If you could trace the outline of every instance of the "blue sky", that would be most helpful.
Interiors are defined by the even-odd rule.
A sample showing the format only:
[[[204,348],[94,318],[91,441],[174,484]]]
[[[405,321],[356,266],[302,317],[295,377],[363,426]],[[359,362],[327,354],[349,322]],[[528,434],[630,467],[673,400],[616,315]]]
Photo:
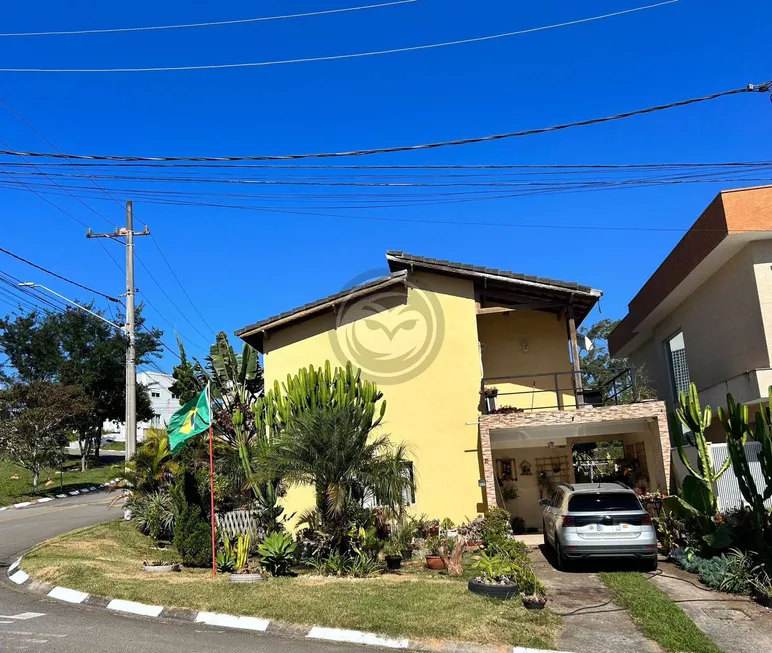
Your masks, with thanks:
[[[606,20],[488,42],[368,58],[238,70],[108,75],[2,74],[2,97],[63,152],[153,155],[235,155],[344,150],[406,144],[490,134],[579,120],[720,91],[772,78],[768,41],[772,4],[759,0],[735,3],[683,0],[675,4]],[[681,236],[675,232],[608,231],[385,222],[147,203],[130,190],[149,186],[135,182],[115,185],[116,200],[134,199],[136,216],[148,225],[209,326],[228,331],[335,291],[359,273],[384,265],[384,251],[391,249],[585,283],[604,290],[603,316],[621,317],[629,300]],[[128,67],[203,64],[334,55],[474,37],[583,18],[648,4],[611,1],[518,3],[504,0],[419,0],[404,5],[326,16],[206,29],[44,38],[0,38],[0,56],[5,67]],[[373,157],[367,164],[561,164],[763,160],[768,157],[772,106],[766,96],[750,94],[610,124],[488,144]],[[718,191],[735,183],[706,183],[635,189],[566,193],[473,202],[324,210],[328,213],[417,220],[590,226],[688,227]],[[4,10],[3,32],[82,29],[223,20],[369,4],[352,0],[295,0],[283,2],[136,2],[126,5],[88,0],[73,6],[42,0],[36,4],[16,3]],[[122,274],[96,242],[85,240],[83,227],[22,187],[1,189],[0,245],[109,294],[123,292]],[[170,323],[199,346],[190,352],[201,356],[206,343],[138,265],[137,287],[163,314],[147,308],[147,317],[174,344]],[[190,322],[207,338],[211,333],[191,307],[150,239],[139,239],[139,255]],[[0,105],[0,139],[16,150],[51,150],[30,129]],[[2,256],[0,269],[82,299],[87,295]],[[50,194],[48,198],[99,232],[111,227],[73,198]],[[120,205],[93,192],[82,201],[118,225],[124,219]],[[281,205],[317,210],[301,196]],[[118,244],[106,243],[120,261],[124,254]],[[176,188],[183,193],[202,190],[190,184]]]

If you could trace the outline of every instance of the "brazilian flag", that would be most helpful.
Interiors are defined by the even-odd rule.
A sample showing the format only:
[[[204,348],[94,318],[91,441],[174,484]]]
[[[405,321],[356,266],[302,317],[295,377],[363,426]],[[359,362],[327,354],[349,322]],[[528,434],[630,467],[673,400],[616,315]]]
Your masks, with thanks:
[[[186,441],[196,435],[209,429],[211,422],[211,412],[207,388],[186,404],[171,417],[168,427],[168,435],[171,452],[176,452],[183,447]]]

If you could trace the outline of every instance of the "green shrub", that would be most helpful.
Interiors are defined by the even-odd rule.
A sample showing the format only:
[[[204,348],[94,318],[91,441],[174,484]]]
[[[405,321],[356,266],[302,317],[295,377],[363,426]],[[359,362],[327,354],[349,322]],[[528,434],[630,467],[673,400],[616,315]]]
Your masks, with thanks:
[[[175,517],[174,512],[174,504],[170,495],[164,491],[157,491],[146,495],[137,495],[130,500],[130,506],[137,528],[144,534],[149,535],[157,541],[169,540],[173,537]]]
[[[499,508],[492,508],[487,512],[483,521],[479,528],[479,535],[483,543],[487,547],[504,542],[512,532],[510,522],[511,516],[507,511]]]
[[[205,520],[200,508],[195,505],[185,505],[176,520],[174,531],[174,544],[178,551],[184,564],[191,567],[206,567],[212,564],[211,537],[211,525]]]
[[[289,573],[296,545],[292,538],[287,534],[280,532],[273,532],[265,537],[258,548],[258,554],[261,558],[263,566],[274,576],[283,576]]]
[[[709,559],[701,559],[697,566],[697,571],[700,581],[707,586],[713,589],[718,589],[720,588],[726,572],[727,566],[727,560],[723,555]]]
[[[523,594],[527,596],[544,596],[546,593],[546,589],[542,582],[537,578],[530,562],[527,558],[524,564],[517,567],[514,578]]]
[[[528,559],[527,548],[524,542],[512,539],[507,539],[494,543],[489,547],[493,553],[504,555],[516,563],[521,564],[524,562],[531,563]]]
[[[736,594],[746,595],[750,594],[753,584],[753,580],[757,573],[758,567],[754,566],[753,561],[748,555],[734,548],[726,557],[726,565],[723,578],[720,584],[719,589],[724,592]]]

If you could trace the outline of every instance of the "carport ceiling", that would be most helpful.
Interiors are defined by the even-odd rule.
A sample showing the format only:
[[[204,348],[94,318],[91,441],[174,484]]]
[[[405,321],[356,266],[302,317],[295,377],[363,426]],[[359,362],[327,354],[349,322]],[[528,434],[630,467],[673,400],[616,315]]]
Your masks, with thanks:
[[[557,425],[529,426],[514,428],[492,429],[490,432],[491,448],[496,449],[541,446],[551,441],[556,442],[563,440],[580,437],[603,437],[626,434],[636,432],[650,432],[649,428],[650,422],[646,419],[601,422],[586,424],[571,424]]]

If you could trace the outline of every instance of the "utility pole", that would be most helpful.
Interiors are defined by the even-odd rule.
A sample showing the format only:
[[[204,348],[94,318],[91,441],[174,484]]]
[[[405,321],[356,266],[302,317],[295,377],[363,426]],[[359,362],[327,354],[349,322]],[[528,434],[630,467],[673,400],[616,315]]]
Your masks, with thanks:
[[[150,235],[149,229],[146,225],[143,231],[137,233],[133,229],[133,210],[131,201],[126,201],[126,227],[116,230],[111,234],[95,234],[89,229],[87,233],[87,238],[109,238],[124,243],[126,248],[126,323],[124,329],[127,339],[126,370],[125,457],[127,463],[136,451],[137,424],[136,419],[136,362],[135,339],[135,301],[134,268],[134,237]]]

